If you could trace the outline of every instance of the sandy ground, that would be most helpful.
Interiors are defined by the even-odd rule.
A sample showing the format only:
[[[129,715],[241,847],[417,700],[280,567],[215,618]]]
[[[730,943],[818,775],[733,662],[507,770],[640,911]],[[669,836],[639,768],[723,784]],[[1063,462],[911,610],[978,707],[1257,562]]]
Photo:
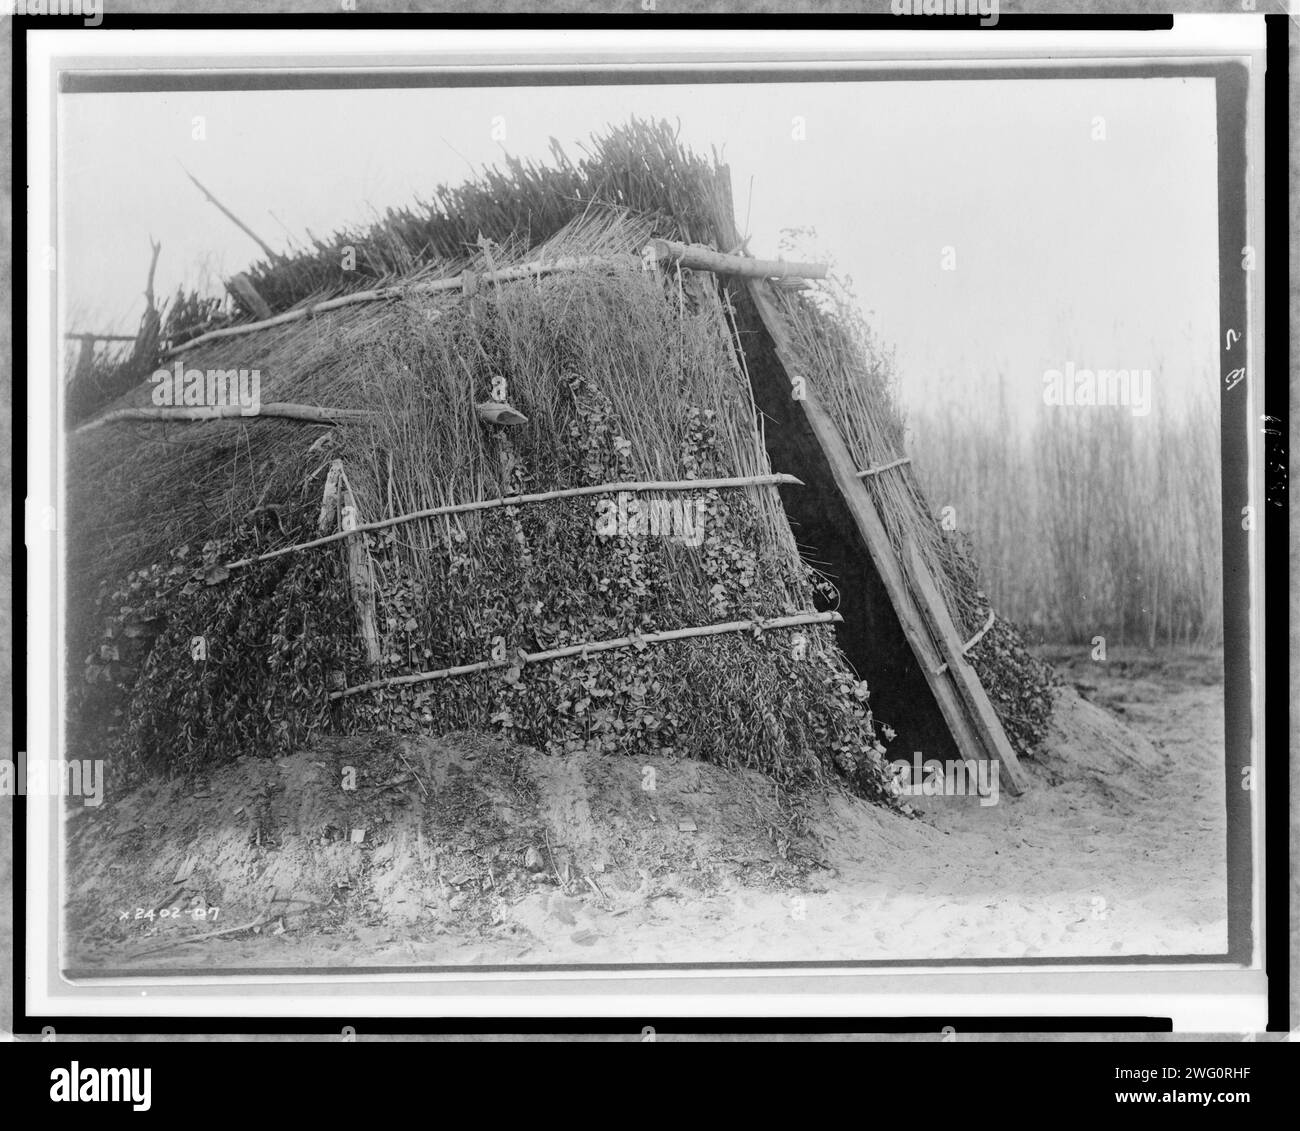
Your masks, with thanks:
[[[250,760],[199,783],[163,783],[70,819],[66,966],[72,971],[429,966],[746,962],[1213,954],[1227,948],[1222,693],[1214,660],[1114,660],[1105,667],[1059,652],[1067,684],[1058,696],[1053,735],[1028,769],[1031,789],[984,806],[977,797],[912,799],[921,814],[912,820],[839,794],[797,799],[775,793],[766,778],[676,760],[555,759],[471,735],[436,741],[334,740],[277,764]],[[338,788],[349,764],[361,773],[357,790]],[[175,944],[220,929],[230,934]]]

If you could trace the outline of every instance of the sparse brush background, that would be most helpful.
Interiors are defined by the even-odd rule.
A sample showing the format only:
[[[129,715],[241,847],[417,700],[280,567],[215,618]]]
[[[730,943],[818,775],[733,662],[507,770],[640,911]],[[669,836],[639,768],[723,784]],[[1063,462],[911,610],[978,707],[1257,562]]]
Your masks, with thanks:
[[[1038,407],[1029,424],[1014,417],[1004,396],[989,404],[952,403],[910,411],[907,447],[934,510],[953,506],[958,531],[971,537],[984,586],[994,607],[1040,641],[1085,643],[1102,634],[1109,643],[1216,647],[1222,640],[1222,597],[1219,410],[1208,391],[1204,399],[1180,406],[1178,413],[1161,411],[1158,401],[1149,416],[1135,417],[1127,407]]]

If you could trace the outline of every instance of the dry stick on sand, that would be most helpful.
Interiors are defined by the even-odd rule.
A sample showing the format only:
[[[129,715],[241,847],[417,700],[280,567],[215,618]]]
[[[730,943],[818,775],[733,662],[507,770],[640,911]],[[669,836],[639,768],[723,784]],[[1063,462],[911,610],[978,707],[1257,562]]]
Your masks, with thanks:
[[[842,623],[843,617],[837,612],[801,614],[765,620],[734,621],[585,643],[534,653],[519,651],[513,658],[483,661],[467,665],[381,679],[330,693],[329,699],[337,699],[392,686],[400,686],[469,674],[494,668],[509,667],[516,663],[527,664],[546,662],[564,657],[635,646],[749,630],[760,631],[820,623]]]
[[[544,835],[547,851],[547,856],[550,861],[553,872],[560,887],[562,892],[567,893],[567,883],[560,873],[556,861],[554,852],[549,839],[549,831],[544,828]]]
[[[134,952],[130,957],[136,958],[189,943],[216,938],[271,924],[287,914],[283,909],[263,918],[211,932],[169,940],[163,943]],[[304,903],[305,907],[318,908],[326,905],[318,903]]]
[[[365,533],[424,518],[542,502],[556,499],[627,491],[635,493],[657,491],[700,490],[746,486],[771,485],[803,485],[802,481],[788,473],[691,480],[618,482],[563,489],[528,495],[505,496],[492,499],[437,507],[358,525],[352,531],[333,534],[303,543],[277,549],[258,556],[226,564],[225,569],[234,570],[291,553],[322,546],[356,534]]]
[[[403,753],[399,747],[398,752],[399,756],[410,771],[423,793],[426,801],[429,795],[428,790],[419,775]]]

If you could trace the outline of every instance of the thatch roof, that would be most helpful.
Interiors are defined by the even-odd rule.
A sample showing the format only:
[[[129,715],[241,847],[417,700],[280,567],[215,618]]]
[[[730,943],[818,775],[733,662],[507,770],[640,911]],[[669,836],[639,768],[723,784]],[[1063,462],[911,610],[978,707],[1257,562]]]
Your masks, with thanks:
[[[394,515],[452,503],[591,483],[759,475],[772,471],[749,381],[758,346],[726,287],[711,275],[682,271],[668,281],[642,271],[637,257],[650,236],[733,248],[727,182],[714,163],[681,150],[667,125],[629,124],[597,139],[584,157],[544,168],[517,162],[360,231],[339,233],[299,256],[256,264],[245,274],[277,314],[328,296],[570,256],[598,256],[602,266],[523,282],[355,305],[179,351],[186,368],[259,368],[262,399],[373,411],[372,418],[331,428],[277,420],[123,424],[70,436],[69,478],[74,659],[90,672],[84,716],[108,727],[146,761],[187,765],[249,749],[280,750],[320,728],[503,726],[542,746],[589,741],[622,751],[668,746],[695,757],[757,766],[784,780],[840,774],[865,794],[884,795],[879,743],[857,674],[894,688],[891,725],[903,729],[909,661],[893,640],[857,650],[854,674],[828,627],[809,627],[792,650],[790,631],[710,637],[327,702],[321,691],[366,675],[339,554],[315,551],[275,559],[211,587],[191,578],[217,562],[310,538],[328,465],[342,459],[363,517]],[[742,618],[764,620],[827,606],[827,586],[801,559],[786,514],[815,515],[790,504],[801,488],[756,487],[700,493],[711,537],[699,548],[666,538],[593,538],[591,498],[399,525],[368,541],[378,581],[385,672],[404,673],[481,661],[499,640],[527,650]],[[880,355],[851,312],[818,296],[774,291],[818,395],[831,405],[862,468],[898,459],[903,429]],[[871,481],[890,539],[917,544],[937,576],[956,625],[974,636],[988,613],[967,554],[935,524],[908,465]],[[1012,736],[1027,749],[1040,725],[1045,672],[1029,661],[1011,628],[1000,623],[972,655]],[[508,430],[483,427],[474,410],[501,377],[529,425]],[[105,619],[122,644],[116,658],[93,651]],[[164,335],[179,343],[213,326],[178,327],[173,317]],[[148,404],[151,386],[142,385],[111,407]],[[205,636],[206,660],[191,659],[191,637]],[[357,272],[343,271],[344,249],[353,248]],[[236,309],[223,322],[251,320]]]

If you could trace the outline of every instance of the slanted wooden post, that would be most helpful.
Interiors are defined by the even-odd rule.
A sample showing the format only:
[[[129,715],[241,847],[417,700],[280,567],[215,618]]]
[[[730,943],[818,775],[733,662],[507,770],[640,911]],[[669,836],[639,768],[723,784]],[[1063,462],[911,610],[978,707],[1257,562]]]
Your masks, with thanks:
[[[272,311],[270,306],[257,290],[247,274],[241,272],[231,277],[226,284],[228,290],[237,297],[250,312],[259,320],[264,320],[272,317]]]
[[[344,558],[350,594],[357,611],[360,631],[365,647],[368,664],[377,667],[381,660],[372,569],[364,543],[364,535],[359,533],[344,540]],[[343,531],[353,531],[360,525],[356,501],[340,460],[331,463],[324,488],[318,528],[323,533],[333,526],[336,520]]]
[[[1002,765],[1009,779],[1012,792],[1019,795],[1028,784],[1018,758],[1005,733],[977,673],[966,657],[965,648],[929,568],[913,542],[909,539],[907,546],[907,561],[912,580],[920,598],[920,606],[959,695],[969,714],[975,730],[989,757]]]
[[[357,610],[368,663],[374,666],[379,664],[381,656],[375,604],[372,568],[364,543],[364,535],[359,534],[345,541],[348,573],[353,600]],[[360,523],[357,505],[345,474],[341,481],[340,504],[340,526],[344,531],[354,530]]]
[[[322,497],[322,504],[318,520],[318,533],[323,535],[332,533],[339,523],[339,484],[343,471],[343,464],[341,460],[333,460],[327,474]]]
[[[89,380],[93,372],[93,366],[95,343],[95,336],[88,334],[80,335],[80,347],[78,354],[74,379],[79,383]]]

